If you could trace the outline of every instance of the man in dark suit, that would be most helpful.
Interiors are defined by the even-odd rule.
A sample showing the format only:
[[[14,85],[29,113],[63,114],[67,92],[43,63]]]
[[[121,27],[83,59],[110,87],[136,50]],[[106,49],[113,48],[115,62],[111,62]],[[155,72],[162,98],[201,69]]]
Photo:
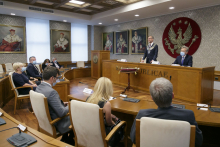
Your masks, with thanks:
[[[54,56],[52,59],[52,63],[51,61],[52,65],[50,66],[56,67],[58,69],[64,68],[57,62],[57,60]]]
[[[142,59],[142,63],[144,63],[145,58],[147,58],[146,63],[152,63],[152,61],[157,61],[158,51],[158,45],[153,42],[154,38],[153,36],[149,36],[148,39],[149,44],[147,45],[147,49],[145,51],[144,55]]]
[[[39,78],[43,79],[42,78],[42,76],[39,70],[35,65],[36,65],[36,57],[32,56],[29,58],[29,62],[30,62],[27,67],[26,70],[28,77]]]
[[[41,93],[47,98],[49,110],[50,115],[52,120],[56,119],[56,118],[65,116],[69,111],[68,104],[68,102],[63,102],[60,98],[59,93],[58,95],[57,91],[52,88],[53,83],[55,83],[58,76],[58,70],[54,67],[49,66],[45,68],[43,72],[43,80],[41,84],[37,87],[36,92]],[[73,132],[69,127],[71,125],[69,116],[63,118],[55,124],[55,126],[58,132],[59,132],[62,134],[66,133],[62,138],[61,141],[72,144],[72,146],[74,142],[73,137],[74,137]],[[68,134],[65,132],[69,132],[70,130],[70,134],[68,137]]]
[[[182,66],[188,66],[192,67],[193,63],[192,58],[193,60],[192,56],[188,55],[189,48],[187,46],[183,46],[181,49],[180,55],[177,57],[173,64],[178,64]]]
[[[162,119],[173,120],[187,121],[188,122],[192,125],[196,125],[196,131],[195,146],[198,147],[202,145],[203,140],[203,136],[201,131],[198,127],[198,125],[196,121],[195,120],[194,112],[190,110],[184,109],[175,108],[171,106],[172,100],[173,97],[174,99],[173,87],[172,83],[168,80],[164,78],[156,78],[150,85],[150,93],[153,100],[156,104],[158,107],[158,109],[146,109],[140,110],[135,119],[132,126],[130,134],[131,139],[134,144],[135,144],[136,123],[136,119],[139,119],[143,117],[149,117]]]

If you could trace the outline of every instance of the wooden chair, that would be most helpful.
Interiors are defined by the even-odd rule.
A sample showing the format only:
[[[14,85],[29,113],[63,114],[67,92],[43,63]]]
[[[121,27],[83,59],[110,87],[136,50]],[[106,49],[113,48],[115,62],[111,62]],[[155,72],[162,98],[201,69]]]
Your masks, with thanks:
[[[30,92],[30,99],[32,107],[36,117],[37,117],[38,123],[38,131],[39,131],[45,134],[54,138],[56,138],[62,135],[61,133],[57,132],[55,127],[54,124],[63,118],[69,115],[70,114],[68,114],[63,117],[54,119],[55,120],[51,120],[51,117],[49,111],[47,99],[43,94],[35,92],[32,89]]]
[[[6,72],[9,72],[14,71],[13,68],[12,63],[5,63]]]
[[[136,147],[187,147],[194,147],[195,145],[195,131],[196,129],[194,125],[190,125],[189,123],[185,121],[169,120],[161,119],[146,117],[142,117],[140,120],[136,118]],[[132,146],[135,147],[135,145]]]
[[[14,92],[15,98],[14,113],[15,115],[16,109],[16,108],[18,100],[26,99],[30,98],[29,94],[25,95],[21,95],[19,94],[17,89],[26,88],[31,88],[33,91],[33,87],[29,86],[27,86],[15,87],[13,79],[13,76],[12,76],[14,72],[10,72],[9,74],[9,78],[12,89]]]
[[[78,68],[84,68],[85,66],[85,65],[84,61],[77,61],[76,65],[77,65]]]
[[[3,73],[4,71],[2,65],[0,63],[0,73]]]
[[[111,138],[116,132],[119,128],[126,124],[126,122],[125,121],[121,121],[118,125],[116,125],[110,133],[106,136],[104,121],[104,116],[103,111],[97,104],[93,104],[74,100],[72,100],[69,104],[69,106],[70,118],[75,137],[75,146],[78,147],[108,147],[108,143]],[[127,146],[127,137],[124,137],[124,139],[125,147]],[[125,127],[125,133],[126,131],[126,125]]]

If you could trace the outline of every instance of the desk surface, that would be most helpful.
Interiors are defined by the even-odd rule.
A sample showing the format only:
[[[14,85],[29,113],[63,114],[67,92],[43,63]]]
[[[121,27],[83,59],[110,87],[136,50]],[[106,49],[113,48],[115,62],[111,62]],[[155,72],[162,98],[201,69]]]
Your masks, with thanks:
[[[72,147],[71,145],[64,143],[58,140],[41,133],[36,130],[33,129],[29,127],[27,127],[27,131],[24,132],[30,135],[36,139],[38,141],[30,146],[37,147],[60,147],[58,146],[67,147]],[[19,126],[17,125],[22,123],[13,118],[2,110],[1,108],[0,111],[4,113],[4,116],[0,116],[6,121],[6,124],[0,126],[0,130],[4,130],[10,128]],[[13,147],[6,139],[19,132],[18,129],[15,128],[13,129],[2,132],[0,132],[0,140],[1,146],[8,147]]]
[[[117,86],[114,85],[114,89],[115,91],[112,97],[116,97],[118,98],[115,99],[110,101],[112,110],[118,112],[131,115],[136,116],[138,112],[142,109],[157,109],[157,105],[151,100],[146,98],[146,96],[142,94],[138,94],[141,95],[136,98],[140,99],[140,102],[136,103],[129,102],[125,101],[124,102],[122,97],[118,97],[117,97],[119,95],[122,90],[122,88],[120,87],[121,90],[118,90]],[[174,103],[176,104],[180,104],[185,105],[185,108],[193,111],[195,115],[195,118],[198,124],[200,125],[213,126],[220,127],[220,113],[212,112],[210,110],[206,111],[202,110],[198,110],[196,104],[192,104],[181,102],[176,102],[174,99]],[[68,99],[73,99],[83,101],[85,101],[89,95],[89,94],[84,93],[82,92],[84,88],[87,88],[85,86],[80,87],[79,85],[77,89],[78,92],[75,93],[68,96]],[[130,91],[129,93],[129,97],[135,98],[137,97],[134,97],[138,95]],[[88,87],[88,88],[93,89],[93,87]]]

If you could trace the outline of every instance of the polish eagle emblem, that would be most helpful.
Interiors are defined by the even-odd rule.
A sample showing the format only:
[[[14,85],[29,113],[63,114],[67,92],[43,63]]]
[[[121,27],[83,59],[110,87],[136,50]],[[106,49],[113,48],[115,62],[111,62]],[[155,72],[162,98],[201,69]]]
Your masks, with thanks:
[[[172,25],[171,26],[169,30],[168,35],[169,39],[165,38],[164,41],[165,39],[165,45],[167,45],[169,50],[170,50],[173,55],[175,50],[177,54],[180,54],[181,48],[181,47],[186,44],[191,40],[192,36],[192,28],[190,24],[191,23],[189,23],[187,28],[185,32],[183,33],[181,28],[180,26],[177,33],[175,33],[175,32]],[[198,37],[199,36],[195,35],[191,42],[190,46],[189,47],[190,50],[191,45],[195,42]],[[171,48],[170,44],[170,41],[175,47]]]

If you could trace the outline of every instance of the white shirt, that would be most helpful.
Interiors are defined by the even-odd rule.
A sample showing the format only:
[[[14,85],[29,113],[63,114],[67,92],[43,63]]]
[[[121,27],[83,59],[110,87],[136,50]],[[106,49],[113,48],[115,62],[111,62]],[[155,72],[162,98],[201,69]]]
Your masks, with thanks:
[[[59,70],[59,67],[57,63],[55,61],[54,63],[57,69],[58,68]]]
[[[41,81],[47,84],[51,87],[52,87],[51,84],[48,83],[44,81]]]

